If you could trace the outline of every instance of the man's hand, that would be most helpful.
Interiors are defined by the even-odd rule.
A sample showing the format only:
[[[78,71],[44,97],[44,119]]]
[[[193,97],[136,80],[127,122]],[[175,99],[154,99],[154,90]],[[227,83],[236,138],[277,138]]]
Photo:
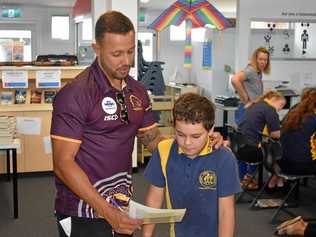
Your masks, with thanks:
[[[137,135],[138,139],[140,139],[141,143],[151,152],[156,148],[159,142],[165,139],[166,139],[160,132],[160,131],[158,127],[154,127],[147,130],[141,130]]]
[[[142,224],[143,224],[143,220],[139,219],[133,219],[129,217],[127,213],[117,209],[111,207],[111,214],[112,215],[108,216],[107,221],[109,222],[113,229],[116,233],[125,234],[131,235],[132,234],[136,231],[134,230],[140,229]]]
[[[211,147],[215,147],[213,148],[217,149],[221,146],[225,144],[225,143],[222,136],[219,132],[213,132],[211,136],[209,137],[211,137],[211,141],[209,146]]]

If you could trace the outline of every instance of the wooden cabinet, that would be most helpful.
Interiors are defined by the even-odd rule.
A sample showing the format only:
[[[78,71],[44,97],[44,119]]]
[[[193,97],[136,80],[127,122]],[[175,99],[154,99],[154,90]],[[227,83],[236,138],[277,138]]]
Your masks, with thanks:
[[[41,122],[41,127],[39,135],[31,135],[17,134],[17,136],[20,140],[21,144],[21,149],[17,153],[17,169],[19,173],[24,172],[47,171],[51,171],[53,167],[52,166],[52,157],[51,153],[47,154],[44,149],[44,136],[49,137],[51,120],[51,113],[52,107],[48,104],[46,110],[38,111],[28,111],[6,112],[0,112],[0,116],[30,117],[33,118],[40,118]],[[3,173],[6,168],[6,163],[5,154],[1,154],[0,167],[0,172]]]
[[[28,172],[49,171],[53,170],[52,155],[45,147],[44,144],[45,140],[49,139],[52,113],[52,105],[43,103],[35,104],[30,104],[30,100],[27,100],[25,104],[14,104],[4,105],[0,104],[0,116],[10,116],[23,117],[40,118],[41,124],[40,134],[38,135],[17,134],[17,137],[20,138],[21,144],[21,148],[18,152],[17,165],[18,172]],[[62,86],[71,80],[82,71],[85,67],[0,67],[0,78],[3,70],[28,70],[29,85],[28,92],[35,88],[35,80],[36,70],[54,69],[61,70],[61,74]],[[0,154],[0,173],[4,173],[6,170],[6,161],[5,154]],[[4,90],[15,90],[13,89],[2,89],[2,82],[0,92]]]
[[[150,97],[152,104],[152,109],[156,117],[158,124],[158,129],[159,127],[161,133],[165,135],[171,135],[174,133],[173,122],[172,111],[174,104],[174,96],[170,95],[167,95],[163,96],[150,96]],[[138,143],[137,149],[138,153],[138,160],[142,165],[144,162],[144,158],[152,155],[151,154],[139,141]]]
[[[193,84],[186,84],[172,83],[168,83],[170,84],[166,85],[166,94],[173,96],[175,97],[173,98],[177,98],[181,95],[185,93],[194,93],[201,94],[201,88]]]

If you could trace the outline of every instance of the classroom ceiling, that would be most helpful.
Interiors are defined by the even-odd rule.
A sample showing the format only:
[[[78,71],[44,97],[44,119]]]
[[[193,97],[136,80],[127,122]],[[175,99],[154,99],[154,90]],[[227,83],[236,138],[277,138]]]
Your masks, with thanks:
[[[76,0],[0,0],[0,5],[27,5],[25,4],[32,5],[43,6],[62,7],[72,7],[74,4]]]
[[[76,0],[21,0],[0,0],[0,5],[22,5],[27,4],[25,3],[32,5],[49,6],[62,7],[72,7],[74,4]],[[139,0],[140,2],[140,6],[147,9],[152,10],[162,10],[166,8],[176,1],[177,0]],[[238,0],[209,0],[213,5],[221,11],[224,12],[236,12],[236,1]],[[147,1],[146,2],[148,3],[141,3],[143,2]]]
[[[140,0],[140,6],[145,8],[159,10],[167,8],[169,6],[177,0]],[[210,0],[208,1],[216,7],[216,8],[222,12],[226,12],[235,13],[236,11],[236,4],[237,0]],[[146,2],[148,3],[141,3],[143,2],[147,1]]]

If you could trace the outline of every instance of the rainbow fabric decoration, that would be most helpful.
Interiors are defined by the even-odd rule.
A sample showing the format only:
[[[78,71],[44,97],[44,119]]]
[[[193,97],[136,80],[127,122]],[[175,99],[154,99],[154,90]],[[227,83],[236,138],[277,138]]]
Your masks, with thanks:
[[[191,41],[191,28],[203,27],[207,24],[213,25],[216,29],[222,30],[230,26],[229,22],[219,11],[206,0],[178,0],[173,4],[162,12],[162,14],[149,25],[149,28],[155,29],[159,32],[171,25],[180,25],[185,19],[186,23],[186,36],[185,55],[185,59],[184,63],[185,67],[191,67],[192,46]]]
[[[192,68],[192,48],[191,37],[192,21],[191,21],[187,19],[186,22],[186,39],[184,53],[184,67],[187,68]]]

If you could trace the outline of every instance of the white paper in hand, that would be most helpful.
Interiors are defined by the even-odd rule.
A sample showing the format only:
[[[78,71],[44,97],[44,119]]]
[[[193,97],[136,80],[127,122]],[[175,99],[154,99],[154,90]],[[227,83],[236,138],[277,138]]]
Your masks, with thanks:
[[[59,221],[64,231],[67,236],[70,236],[71,232],[71,217],[69,217],[64,219],[60,221]]]
[[[129,203],[129,215],[131,218],[142,219],[144,220],[144,224],[157,223],[168,223],[181,222],[184,215],[186,211],[186,209],[160,209],[148,207],[144,205],[138,203],[131,200]]]

